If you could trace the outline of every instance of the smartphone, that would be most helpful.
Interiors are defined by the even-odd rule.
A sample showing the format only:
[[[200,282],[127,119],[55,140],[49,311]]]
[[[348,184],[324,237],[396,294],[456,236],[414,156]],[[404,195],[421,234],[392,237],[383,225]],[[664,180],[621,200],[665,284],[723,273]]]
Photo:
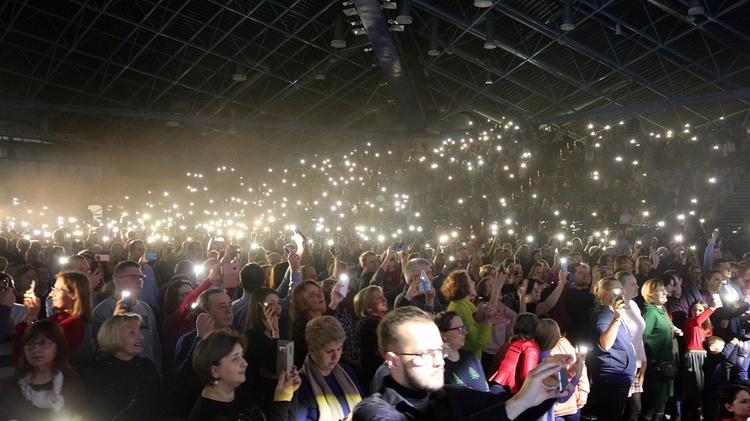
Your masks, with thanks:
[[[224,237],[216,237],[215,240],[217,242],[223,242],[225,241]]]
[[[222,263],[223,280],[222,284],[223,288],[236,288],[239,283],[239,271],[237,263]]]
[[[14,287],[14,285],[12,277],[6,274],[2,273],[0,273],[0,292],[4,292],[6,290],[15,288]]]
[[[339,278],[341,283],[341,288],[340,286],[339,293],[344,297],[346,297],[348,292],[349,282],[349,278],[346,274],[342,274]]]
[[[395,243],[394,246],[393,250],[396,251],[403,251],[405,248],[405,246],[403,242],[397,242],[399,243]]]
[[[562,392],[567,388],[568,382],[568,372],[566,367],[564,367],[559,370],[558,375],[558,389],[561,393]]]
[[[604,276],[606,274],[607,270],[607,268],[605,267],[598,267],[598,272],[599,270],[600,275]]]
[[[420,282],[418,286],[418,291],[421,292],[426,292],[431,290],[431,284],[429,278],[430,277],[427,277],[426,273],[423,269],[421,272],[420,278]]]
[[[614,307],[616,308],[621,305],[624,304],[624,300],[622,294],[622,290],[618,288],[614,288],[613,292],[615,296],[615,300]]]
[[[154,261],[158,260],[157,253],[155,252],[146,252],[145,255],[146,260]]]
[[[97,260],[100,262],[108,262],[111,260],[111,256],[108,254],[98,254],[97,256]]]
[[[241,251],[240,246],[232,246],[232,250],[235,257],[239,257],[241,253]]]
[[[294,342],[287,340],[278,340],[278,349],[276,361],[276,374],[279,375],[286,369],[287,376],[289,376],[293,369],[294,363]]]
[[[560,260],[561,266],[561,270],[564,276],[567,276],[568,273],[567,258],[561,258]]]
[[[132,296],[131,292],[127,290],[123,290],[120,296],[120,300],[121,298],[125,306],[126,310],[130,311],[132,303]]]
[[[570,284],[571,287],[575,287],[575,274],[571,273],[567,273],[567,280]]]
[[[92,261],[90,265],[90,273],[94,273],[95,271],[101,267],[101,263],[97,261]]]
[[[289,254],[291,253],[291,251],[287,246],[283,246],[285,247],[283,248],[286,253]]]

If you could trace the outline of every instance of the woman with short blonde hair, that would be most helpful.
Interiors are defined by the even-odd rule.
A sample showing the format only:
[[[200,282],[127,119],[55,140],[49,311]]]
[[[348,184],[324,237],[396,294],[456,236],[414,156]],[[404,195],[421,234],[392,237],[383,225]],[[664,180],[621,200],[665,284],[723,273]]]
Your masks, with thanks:
[[[301,371],[302,386],[299,393],[298,420],[322,421],[348,419],[357,404],[361,401],[364,394],[357,381],[357,377],[352,368],[339,363],[343,346],[346,336],[339,322],[333,316],[321,316],[308,321],[305,331],[305,338],[307,343],[308,353]],[[335,392],[330,384],[337,384],[340,393]]]

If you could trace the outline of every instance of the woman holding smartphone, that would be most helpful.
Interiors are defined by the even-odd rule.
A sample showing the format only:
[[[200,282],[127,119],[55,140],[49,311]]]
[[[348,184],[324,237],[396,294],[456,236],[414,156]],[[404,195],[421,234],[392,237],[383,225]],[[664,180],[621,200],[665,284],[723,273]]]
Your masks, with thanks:
[[[599,281],[599,287],[597,291],[598,305],[593,308],[591,315],[591,330],[597,343],[593,345],[589,354],[589,361],[588,371],[592,381],[592,388],[589,398],[589,403],[598,419],[604,421],[619,421],[623,414],[634,375],[636,371],[636,355],[627,329],[622,319],[623,305],[617,302],[619,297],[622,293],[622,285],[616,278],[605,278]]]
[[[269,410],[278,380],[277,370],[277,360],[279,353],[279,340],[283,338],[280,333],[279,324],[281,312],[280,300],[276,291],[267,287],[262,287],[254,290],[248,305],[248,309],[245,323],[246,329],[243,335],[248,344],[245,349],[244,357],[248,364],[246,371],[246,376],[248,380],[239,387],[240,390],[256,398],[255,401],[261,403],[261,407],[265,410]]]

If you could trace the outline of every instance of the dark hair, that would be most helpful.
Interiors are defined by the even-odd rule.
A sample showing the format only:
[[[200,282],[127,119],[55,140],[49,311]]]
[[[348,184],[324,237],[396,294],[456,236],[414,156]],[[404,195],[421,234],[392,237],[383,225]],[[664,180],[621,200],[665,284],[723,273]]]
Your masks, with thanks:
[[[726,263],[731,261],[725,258],[717,258],[719,259],[715,259],[712,264],[712,269],[716,270],[717,269],[718,269],[721,264]]]
[[[193,262],[189,260],[182,260],[175,265],[175,275],[181,274],[189,276],[195,276],[195,266]]]
[[[244,351],[246,346],[244,337],[236,333],[229,333],[223,330],[214,330],[208,334],[201,340],[197,344],[192,360],[194,371],[203,386],[212,385],[214,380],[212,373],[212,366],[219,366],[222,359],[231,353],[238,342]]]
[[[263,268],[255,263],[251,262],[243,267],[240,272],[240,284],[245,293],[252,294],[257,289],[263,286],[265,281],[265,272]]]
[[[696,300],[691,303],[688,309],[688,317],[692,317],[692,311],[693,307],[697,305],[701,305],[704,307],[704,311],[709,308],[708,304],[702,300]],[[706,320],[698,327],[702,328],[707,336],[711,334],[712,330],[712,324],[710,318],[706,318]]]
[[[434,321],[438,328],[442,332],[447,332],[451,327],[452,320],[456,317],[458,317],[457,313],[453,311],[444,311],[436,315]]]
[[[616,257],[614,263],[614,268],[615,272],[621,271],[620,265],[625,264],[623,263],[631,262],[632,264],[632,260],[630,256],[623,254]]]
[[[719,415],[717,419],[725,419],[727,418],[732,419],[735,414],[727,410],[725,405],[733,403],[739,393],[743,391],[750,393],[749,389],[740,385],[732,384],[723,387],[719,390],[718,394],[719,402]]]
[[[247,310],[243,330],[255,330],[262,333],[266,328],[263,322],[266,318],[262,304],[270,294],[274,294],[278,295],[277,291],[271,288],[265,287],[258,287],[252,294],[249,301]]]
[[[18,347],[15,357],[15,374],[16,378],[20,378],[32,371],[32,367],[26,359],[24,345],[31,340],[43,337],[55,343],[57,348],[52,365],[52,370],[69,370],[67,355],[68,351],[67,342],[62,328],[56,322],[48,320],[41,320],[28,327],[23,334],[21,340],[22,346]]]
[[[117,278],[117,277],[121,276],[125,269],[132,267],[136,268],[141,269],[140,264],[134,261],[130,260],[123,260],[117,264],[114,268],[113,273],[113,278]]]
[[[282,282],[286,272],[289,267],[289,261],[282,261],[273,266],[271,276],[272,288],[278,288]],[[264,276],[265,278],[265,271]]]
[[[178,309],[181,303],[178,302],[178,292],[181,287],[187,285],[191,287],[193,286],[190,278],[185,275],[174,275],[166,288],[164,295],[164,305],[165,315],[169,315]]]
[[[533,339],[537,325],[540,319],[534,313],[520,313],[517,317],[513,327],[513,334],[509,341],[514,341],[520,339]]]

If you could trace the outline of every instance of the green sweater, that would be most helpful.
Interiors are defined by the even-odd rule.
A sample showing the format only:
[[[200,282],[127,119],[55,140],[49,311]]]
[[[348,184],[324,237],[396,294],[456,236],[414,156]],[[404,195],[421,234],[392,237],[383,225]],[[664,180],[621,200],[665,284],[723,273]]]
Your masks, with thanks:
[[[648,362],[644,384],[644,390],[643,399],[658,401],[674,395],[673,380],[665,379],[659,374],[657,369],[662,362],[674,362],[673,344],[674,336],[671,322],[664,307],[658,307],[651,303],[645,303],[642,315],[646,324],[643,337]]]
[[[476,305],[465,299],[455,301],[451,301],[448,306],[447,310],[456,312],[463,322],[467,329],[467,333],[463,349],[474,352],[481,360],[481,352],[488,346],[492,332],[492,326],[485,323],[480,324],[475,321],[473,316],[477,311]]]

